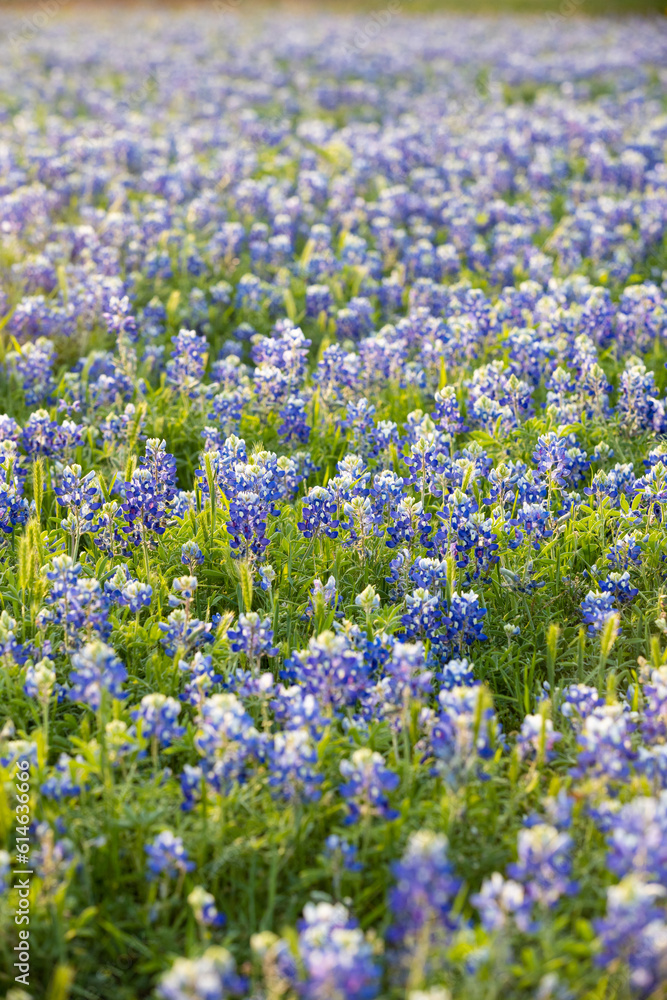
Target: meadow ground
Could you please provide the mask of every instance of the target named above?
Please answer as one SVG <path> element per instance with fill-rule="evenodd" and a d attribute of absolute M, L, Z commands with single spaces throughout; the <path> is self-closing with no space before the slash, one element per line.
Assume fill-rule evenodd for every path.
<path fill-rule="evenodd" d="M 667 508 L 667 22 L 655 5 L 581 1 L 494 8 L 398 0 L 360 10 L 220 1 L 186 7 L 83 7 L 47 0 L 40 5 L 0 5 L 0 985 L 8 1000 L 280 1000 L 624 1000 L 665 997 L 667 977 L 667 602 L 664 519 Z"/>

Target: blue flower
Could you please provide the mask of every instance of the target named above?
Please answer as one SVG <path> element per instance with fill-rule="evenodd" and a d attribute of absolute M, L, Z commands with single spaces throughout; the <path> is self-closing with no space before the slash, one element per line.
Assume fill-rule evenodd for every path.
<path fill-rule="evenodd" d="M 168 745 L 185 733 L 185 728 L 176 724 L 179 715 L 182 707 L 178 701 L 161 693 L 157 692 L 143 696 L 139 707 L 130 713 L 133 720 L 141 723 L 141 734 L 146 739 L 154 739 L 162 745 Z"/>
<path fill-rule="evenodd" d="M 340 787 L 340 793 L 347 801 L 349 812 L 346 822 L 353 823 L 361 819 L 367 822 L 372 817 L 381 817 L 388 820 L 394 819 L 400 814 L 390 807 L 387 794 L 395 791 L 400 782 L 399 776 L 387 768 L 381 755 L 364 747 L 355 751 L 350 759 L 341 761 L 340 772 L 346 780 Z"/>
<path fill-rule="evenodd" d="M 341 904 L 319 903 L 310 903 L 305 906 L 303 919 L 298 926 L 298 950 L 306 979 L 298 984 L 299 993 L 306 1000 L 321 1000 L 325 997 L 344 997 L 348 1000 L 374 1000 L 380 993 L 380 968 L 371 945 L 345 906 Z"/>
<path fill-rule="evenodd" d="M 99 709 L 105 692 L 115 699 L 120 700 L 126 696 L 121 687 L 127 679 L 127 671 L 113 649 L 98 640 L 87 644 L 77 653 L 72 654 L 72 667 L 69 677 L 70 688 L 69 695 L 70 700 L 82 702 L 95 711 Z"/>
<path fill-rule="evenodd" d="M 392 868 L 395 884 L 389 894 L 389 908 L 393 919 L 387 936 L 398 952 L 398 957 L 407 970 L 418 955 L 423 956 L 420 961 L 426 962 L 434 949 L 446 943 L 449 935 L 460 923 L 454 911 L 454 902 L 461 886 L 461 880 L 457 878 L 447 854 L 448 844 L 445 836 L 426 830 L 420 830 L 411 835 L 400 861 L 393 863 Z"/>
<path fill-rule="evenodd" d="M 188 860 L 188 854 L 184 847 L 182 839 L 169 830 L 165 830 L 156 836 L 152 843 L 146 844 L 144 849 L 148 859 L 148 878 L 154 878 L 160 875 L 171 877 L 193 870 L 196 865 Z"/>

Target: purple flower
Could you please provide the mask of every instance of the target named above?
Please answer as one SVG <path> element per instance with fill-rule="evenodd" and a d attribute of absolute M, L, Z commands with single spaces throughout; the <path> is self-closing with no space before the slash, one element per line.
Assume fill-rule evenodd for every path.
<path fill-rule="evenodd" d="M 200 336 L 193 330 L 181 329 L 177 335 L 172 338 L 173 349 L 171 353 L 171 359 L 167 364 L 166 369 L 167 381 L 176 388 L 194 398 L 197 389 L 203 377 L 209 350 L 208 343 L 205 336 Z"/>
<path fill-rule="evenodd" d="M 149 880 L 160 875 L 171 877 L 193 870 L 196 865 L 188 860 L 188 854 L 184 847 L 182 839 L 169 830 L 165 830 L 156 836 L 152 843 L 145 845 L 144 849 L 148 859 Z"/>
<path fill-rule="evenodd" d="M 533 901 L 529 897 L 523 884 L 503 877 L 499 872 L 494 872 L 489 878 L 485 879 L 479 892 L 471 896 L 470 901 L 479 911 L 482 925 L 488 932 L 494 932 L 506 926 L 509 919 L 514 919 L 519 930 L 527 932 L 534 928 L 531 919 Z"/>
<path fill-rule="evenodd" d="M 72 669 L 69 676 L 70 689 L 69 694 L 70 700 L 84 703 L 95 711 L 99 710 L 105 691 L 113 698 L 120 700 L 126 696 L 121 687 L 127 679 L 127 671 L 113 649 L 99 640 L 85 645 L 81 651 L 72 655 Z"/>
<path fill-rule="evenodd" d="M 340 786 L 340 794 L 347 800 L 349 813 L 345 823 L 353 823 L 361 819 L 365 821 L 378 816 L 388 820 L 394 819 L 400 814 L 391 808 L 386 794 L 395 791 L 400 782 L 399 776 L 385 767 L 382 756 L 366 747 L 355 750 L 350 759 L 341 761 L 339 769 L 346 782 Z"/>
<path fill-rule="evenodd" d="M 324 777 L 317 772 L 317 748 L 313 741 L 309 729 L 291 729 L 282 733 L 276 733 L 273 738 L 273 745 L 269 752 L 270 767 L 269 784 L 275 795 L 293 802 L 315 802 L 321 797 L 320 785 Z"/>
<path fill-rule="evenodd" d="M 299 923 L 298 949 L 306 978 L 298 986 L 299 994 L 306 1000 L 321 1000 L 325 998 L 344 997 L 348 1000 L 375 1000 L 380 991 L 380 967 L 373 950 L 357 923 L 342 904 L 310 903 L 305 906 L 303 920 Z"/>
<path fill-rule="evenodd" d="M 619 960 L 628 963 L 630 970 L 630 983 L 635 994 L 641 998 L 646 998 L 667 979 L 667 925 L 663 907 L 656 904 L 665 897 L 665 886 L 653 883 L 645 883 L 638 874 L 630 873 L 617 885 L 607 888 L 607 910 L 605 918 L 594 921 L 601 950 L 597 958 L 599 965 L 606 966 Z"/>
<path fill-rule="evenodd" d="M 421 830 L 412 834 L 400 861 L 391 865 L 396 884 L 389 892 L 389 907 L 393 918 L 388 937 L 401 954 L 401 960 L 409 964 L 409 957 L 424 953 L 424 960 L 436 945 L 445 943 L 450 932 L 458 926 L 459 920 L 453 912 L 453 905 L 461 884 L 447 855 L 448 844 L 445 836 L 426 830 Z"/>
<path fill-rule="evenodd" d="M 311 638 L 307 649 L 296 652 L 285 663 L 285 677 L 296 681 L 317 698 L 325 713 L 332 714 L 354 704 L 365 689 L 369 671 L 363 657 L 350 643 L 344 635 L 336 635 L 327 631 L 316 637 Z"/>
<path fill-rule="evenodd" d="M 205 890 L 202 886 L 197 886 L 192 890 L 188 896 L 188 902 L 192 909 L 197 923 L 204 927 L 218 927 L 223 926 L 226 920 L 225 915 L 217 910 L 215 899 L 213 895 Z"/>
<path fill-rule="evenodd" d="M 321 534 L 325 534 L 331 538 L 337 538 L 339 521 L 336 517 L 337 511 L 337 506 L 329 491 L 323 487 L 316 486 L 310 489 L 303 502 L 301 513 L 301 518 L 297 526 L 306 538 L 316 537 Z"/>
<path fill-rule="evenodd" d="M 231 996 L 242 996 L 246 990 L 246 983 L 236 972 L 236 966 L 233 957 L 224 947 L 209 947 L 202 956 L 194 959 L 178 958 L 167 973 L 162 976 L 157 991 L 157 996 L 162 1000 L 226 1000 Z"/>
<path fill-rule="evenodd" d="M 336 834 L 330 834 L 325 841 L 324 855 L 330 862 L 335 871 L 341 872 L 343 871 L 356 872 L 361 871 L 363 866 L 357 860 L 357 848 L 353 845 L 343 838 Z"/>
<path fill-rule="evenodd" d="M 525 715 L 517 740 L 517 745 L 521 759 L 536 756 L 539 761 L 548 761 L 554 758 L 553 747 L 562 737 L 560 733 L 554 732 L 552 721 L 542 714 Z"/>
<path fill-rule="evenodd" d="M 278 433 L 288 442 L 294 439 L 304 445 L 308 440 L 310 435 L 310 428 L 307 422 L 307 413 L 308 401 L 299 395 L 290 395 L 279 413 L 282 422 L 278 429 Z"/>
<path fill-rule="evenodd" d="M 614 593 L 589 591 L 581 606 L 583 620 L 588 626 L 588 633 L 593 634 L 601 632 L 610 618 L 616 614 L 615 599 Z"/>
<path fill-rule="evenodd" d="M 270 618 L 262 619 L 257 612 L 249 612 L 245 614 L 239 614 L 237 629 L 229 629 L 227 633 L 232 651 L 237 653 L 243 652 L 251 661 L 255 662 L 262 656 L 276 657 L 278 651 L 278 647 L 273 646 L 273 632 Z"/>
<path fill-rule="evenodd" d="M 146 739 L 154 739 L 163 745 L 168 745 L 185 733 L 185 728 L 177 725 L 176 723 L 182 707 L 179 701 L 158 692 L 146 695 L 142 698 L 140 706 L 130 713 L 133 720 L 141 723 L 141 734 Z"/>
<path fill-rule="evenodd" d="M 181 550 L 181 563 L 189 567 L 192 575 L 196 565 L 200 565 L 204 563 L 204 556 L 196 540 L 192 539 L 182 545 Z"/>
<path fill-rule="evenodd" d="M 552 907 L 564 894 L 572 892 L 574 887 L 570 879 L 572 865 L 571 854 L 573 843 L 570 836 L 545 823 L 539 823 L 519 831 L 517 844 L 518 862 L 508 865 L 507 871 L 511 878 L 524 884 L 528 899 L 543 906 Z"/>

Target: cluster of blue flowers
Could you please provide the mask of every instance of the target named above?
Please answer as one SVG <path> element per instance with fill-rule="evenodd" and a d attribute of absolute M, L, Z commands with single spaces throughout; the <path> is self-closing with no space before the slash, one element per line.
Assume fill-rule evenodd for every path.
<path fill-rule="evenodd" d="M 0 939 L 13 942 L 16 852 L 30 844 L 32 989 L 36 995 L 145 996 L 171 1000 L 453 1000 L 464 997 L 651 998 L 667 985 L 667 564 L 664 537 L 667 508 L 667 198 L 664 23 L 560 20 L 559 24 L 406 18 L 391 4 L 370 33 L 350 17 L 273 15 L 251 22 L 223 0 L 188 14 L 120 14 L 113 31 L 91 14 L 51 14 L 42 28 L 0 15 L 0 772 Z M 17 770 L 28 766 L 30 823 L 12 827 Z M 0 989 L 15 985 L 3 962 L 13 946 L 0 946 Z"/>

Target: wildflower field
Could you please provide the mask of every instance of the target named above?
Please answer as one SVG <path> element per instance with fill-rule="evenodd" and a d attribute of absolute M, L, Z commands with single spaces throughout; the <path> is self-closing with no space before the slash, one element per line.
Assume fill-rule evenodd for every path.
<path fill-rule="evenodd" d="M 7 1000 L 516 1000 L 624 1000 L 667 997 L 667 583 L 667 20 L 585 20 L 559 13 L 530 19 L 409 16 L 398 0 L 372 18 L 281 12 L 254 17 L 223 0 L 181 12 L 71 11 L 46 3 L 39 24 L 6 10 L 0 18 L 0 987 Z"/>

